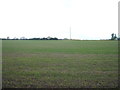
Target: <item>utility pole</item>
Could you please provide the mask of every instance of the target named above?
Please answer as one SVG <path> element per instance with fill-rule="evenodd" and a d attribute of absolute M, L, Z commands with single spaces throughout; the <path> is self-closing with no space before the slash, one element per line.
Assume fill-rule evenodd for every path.
<path fill-rule="evenodd" d="M 70 27 L 70 41 L 71 39 L 71 25 Z"/>

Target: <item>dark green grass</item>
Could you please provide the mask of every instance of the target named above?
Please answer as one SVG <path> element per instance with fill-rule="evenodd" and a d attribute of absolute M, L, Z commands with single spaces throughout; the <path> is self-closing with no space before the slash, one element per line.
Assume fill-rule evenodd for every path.
<path fill-rule="evenodd" d="M 3 43 L 3 87 L 6 88 L 12 87 L 19 88 L 57 88 L 55 87 L 61 88 L 65 87 L 66 88 L 95 88 L 99 88 L 106 87 L 113 88 L 118 86 L 118 42 L 116 41 L 81 41 L 63 40 L 53 41 L 25 40 L 4 40 Z"/>

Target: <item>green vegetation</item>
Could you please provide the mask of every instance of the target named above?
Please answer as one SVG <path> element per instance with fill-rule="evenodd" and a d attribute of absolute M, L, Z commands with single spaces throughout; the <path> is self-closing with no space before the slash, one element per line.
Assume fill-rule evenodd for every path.
<path fill-rule="evenodd" d="M 12 88 L 10 87 L 17 88 L 57 88 L 88 88 L 97 88 L 106 87 L 113 88 L 118 86 L 118 41 L 83 41 L 61 40 L 54 41 L 54 40 L 49 41 L 35 40 L 3 40 L 3 88 Z"/>
<path fill-rule="evenodd" d="M 119 41 L 119 38 L 117 38 L 116 34 L 112 33 L 111 35 L 111 37 L 112 35 L 111 40 L 117 40 L 118 39 Z"/>

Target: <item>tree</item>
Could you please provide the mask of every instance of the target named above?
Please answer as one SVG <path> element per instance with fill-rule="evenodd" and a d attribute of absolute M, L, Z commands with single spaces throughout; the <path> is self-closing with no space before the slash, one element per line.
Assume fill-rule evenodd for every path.
<path fill-rule="evenodd" d="M 47 39 L 50 40 L 51 40 L 52 37 L 48 36 Z"/>
<path fill-rule="evenodd" d="M 11 38 L 7 37 L 7 41 L 8 40 Z"/>
<path fill-rule="evenodd" d="M 111 40 L 115 40 L 117 38 L 116 34 L 112 33 L 111 35 L 111 37 L 112 35 Z"/>
<path fill-rule="evenodd" d="M 111 37 L 112 35 L 111 40 L 114 40 L 114 33 L 113 34 L 112 32 Z"/>
<path fill-rule="evenodd" d="M 117 37 L 115 33 L 114 39 L 118 38 Z"/>

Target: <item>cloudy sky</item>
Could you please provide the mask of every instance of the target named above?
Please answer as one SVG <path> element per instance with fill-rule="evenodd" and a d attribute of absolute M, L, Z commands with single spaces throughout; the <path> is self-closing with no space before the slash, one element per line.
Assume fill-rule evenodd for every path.
<path fill-rule="evenodd" d="M 120 0 L 0 0 L 0 38 L 6 38 L 8 35 L 10 38 L 19 37 L 17 38 L 23 37 L 23 36 L 28 38 L 33 37 L 49 37 L 47 36 L 62 38 L 70 38 L 70 34 L 69 32 L 71 26 L 72 39 L 107 39 L 111 38 L 111 33 L 115 33 L 118 34 L 118 1 Z"/>

